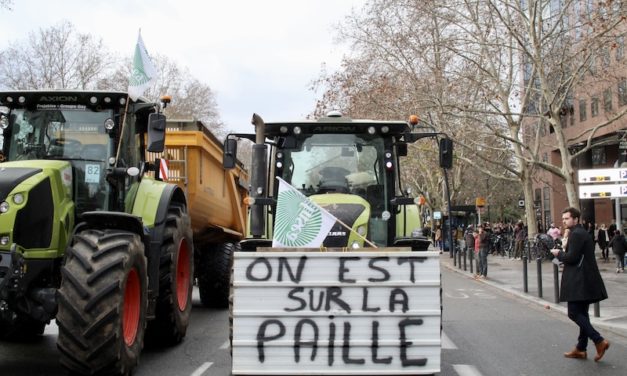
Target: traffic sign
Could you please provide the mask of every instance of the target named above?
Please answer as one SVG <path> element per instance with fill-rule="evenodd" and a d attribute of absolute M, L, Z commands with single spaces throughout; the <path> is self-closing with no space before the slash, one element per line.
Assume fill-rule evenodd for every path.
<path fill-rule="evenodd" d="M 486 205 L 486 199 L 483 197 L 477 197 L 476 200 L 476 206 L 478 207 L 482 207 Z"/>
<path fill-rule="evenodd" d="M 627 181 L 627 168 L 608 168 L 606 169 L 588 169 L 578 170 L 578 179 L 579 183 L 600 183 L 618 182 Z"/>
<path fill-rule="evenodd" d="M 434 211 L 433 214 L 433 218 L 434 220 L 438 220 L 442 218 L 441 212 L 439 211 Z"/>
<path fill-rule="evenodd" d="M 627 197 L 627 184 L 598 184 L 596 185 L 583 185 L 579 186 L 579 198 L 582 199 L 611 198 L 618 198 Z"/>

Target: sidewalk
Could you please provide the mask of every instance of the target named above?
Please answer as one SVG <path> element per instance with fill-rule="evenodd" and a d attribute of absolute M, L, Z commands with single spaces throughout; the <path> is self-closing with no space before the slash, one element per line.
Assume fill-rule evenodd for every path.
<path fill-rule="evenodd" d="M 567 315 L 566 303 L 555 304 L 554 283 L 554 271 L 552 262 L 546 261 L 541 263 L 542 275 L 542 298 L 539 297 L 537 264 L 535 260 L 527 264 L 528 292 L 524 293 L 523 270 L 523 261 L 510 259 L 506 257 L 488 255 L 488 280 L 478 280 L 477 283 L 485 283 L 522 298 Z M 600 303 L 600 317 L 594 317 L 594 305 L 590 309 L 591 323 L 601 331 L 606 330 L 627 338 L 627 273 L 615 273 L 615 263 L 610 252 L 610 261 L 606 263 L 601 260 L 597 260 L 598 265 L 608 293 L 608 298 Z M 470 271 L 469 259 L 466 263 L 467 271 L 463 269 L 463 256 L 461 266 L 456 266 L 447 251 L 441 255 L 441 266 L 464 275 L 470 279 L 474 278 Z M 558 281 L 561 281 L 561 269 L 558 274 Z"/>

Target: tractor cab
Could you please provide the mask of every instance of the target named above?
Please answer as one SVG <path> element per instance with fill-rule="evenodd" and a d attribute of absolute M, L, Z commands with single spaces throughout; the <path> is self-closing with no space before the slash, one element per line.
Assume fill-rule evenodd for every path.
<path fill-rule="evenodd" d="M 122 124 L 127 98 L 125 93 L 111 92 L 63 92 L 25 91 L 0 93 L 0 161 L 19 163 L 24 161 L 47 160 L 67 161 L 71 167 L 71 173 L 62 178 L 71 180 L 71 190 L 77 215 L 87 211 L 105 210 L 124 210 L 125 195 L 131 185 L 139 179 L 138 174 L 144 160 L 144 130 L 135 125 L 147 123 L 138 120 L 154 111 L 154 105 L 149 106 L 141 101 L 132 104 L 124 125 Z M 118 144 L 124 146 L 118 150 Z"/>

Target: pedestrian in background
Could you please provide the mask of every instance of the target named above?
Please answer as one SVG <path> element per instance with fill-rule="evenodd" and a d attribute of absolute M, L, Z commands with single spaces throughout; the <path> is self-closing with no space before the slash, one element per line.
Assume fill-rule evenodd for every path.
<path fill-rule="evenodd" d="M 479 226 L 478 238 L 479 240 L 478 268 L 479 278 L 483 279 L 487 279 L 487 274 L 488 268 L 487 261 L 487 257 L 489 245 L 489 237 L 486 230 L 483 226 Z"/>
<path fill-rule="evenodd" d="M 597 236 L 597 241 L 602 254 L 601 257 L 606 263 L 608 259 L 608 245 L 609 239 L 607 230 L 604 223 L 602 223 Z"/>
<path fill-rule="evenodd" d="M 473 231 L 474 233 L 473 225 L 469 225 L 466 230 L 464 237 L 466 251 L 469 256 L 471 252 L 475 251 L 474 250 L 474 240 Z"/>
<path fill-rule="evenodd" d="M 552 249 L 551 251 L 556 258 L 564 264 L 560 294 L 560 300 L 567 302 L 568 317 L 579 326 L 579 332 L 578 341 L 574 349 L 563 354 L 566 358 L 587 359 L 587 352 L 588 338 L 594 342 L 597 353 L 594 360 L 599 362 L 611 344 L 598 333 L 591 324 L 588 311 L 591 304 L 608 298 L 607 293 L 595 259 L 593 241 L 589 234 L 580 223 L 580 210 L 569 206 L 562 213 L 562 220 L 564 225 L 570 232 L 566 250 Z"/>
<path fill-rule="evenodd" d="M 554 240 L 561 238 L 561 232 L 559 228 L 554 225 L 554 223 L 551 223 L 550 226 L 549 230 L 547 231 L 547 235 L 552 236 L 550 237 Z"/>
<path fill-rule="evenodd" d="M 522 221 L 518 221 L 520 222 L 517 222 L 514 230 L 514 235 L 515 243 L 514 256 L 515 260 L 522 258 L 523 247 L 524 247 L 525 234 Z"/>
<path fill-rule="evenodd" d="M 441 227 L 439 224 L 436 228 L 435 235 L 435 239 L 436 245 L 440 251 L 441 254 L 443 249 L 442 246 L 442 232 Z"/>
<path fill-rule="evenodd" d="M 609 244 L 612 248 L 614 254 L 616 258 L 616 273 L 624 272 L 624 259 L 627 247 L 627 241 L 624 236 L 620 231 L 616 229 L 615 234 Z"/>
<path fill-rule="evenodd" d="M 481 244 L 481 241 L 479 235 L 479 231 L 478 229 L 482 227 L 479 223 L 477 230 L 475 228 L 473 232 L 474 244 L 475 267 L 475 274 L 474 278 L 477 279 L 480 277 L 480 265 L 479 256 Z"/>

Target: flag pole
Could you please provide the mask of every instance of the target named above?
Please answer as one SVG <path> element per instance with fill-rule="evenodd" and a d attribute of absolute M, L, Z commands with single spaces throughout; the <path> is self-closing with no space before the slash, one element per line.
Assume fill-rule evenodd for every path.
<path fill-rule="evenodd" d="M 347 229 L 351 232 L 355 234 L 363 240 L 374 248 L 378 248 L 376 245 L 360 234 L 354 230 L 342 221 L 336 217 L 335 216 L 336 221 L 341 225 Z M 323 207 L 322 209 L 326 211 Z"/>
<path fill-rule="evenodd" d="M 122 119 L 122 124 L 119 137 L 118 146 L 116 152 L 115 164 L 114 167 L 117 167 L 118 165 L 119 156 L 123 137 L 126 123 L 126 118 L 129 105 L 130 98 L 127 92 L 127 96 L 126 103 Z"/>

